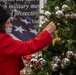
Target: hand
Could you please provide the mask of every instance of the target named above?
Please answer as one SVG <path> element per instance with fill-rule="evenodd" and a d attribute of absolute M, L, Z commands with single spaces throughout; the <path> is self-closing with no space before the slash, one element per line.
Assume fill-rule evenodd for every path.
<path fill-rule="evenodd" d="M 56 24 L 55 26 L 54 22 L 50 22 L 46 27 L 44 30 L 47 30 L 51 35 L 56 29 Z"/>

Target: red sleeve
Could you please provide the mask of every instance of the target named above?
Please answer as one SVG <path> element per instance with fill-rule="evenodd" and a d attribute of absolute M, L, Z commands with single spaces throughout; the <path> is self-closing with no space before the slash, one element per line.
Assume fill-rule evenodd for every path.
<path fill-rule="evenodd" d="M 51 36 L 48 32 L 48 30 L 47 32 L 46 30 L 42 32 L 34 38 L 29 41 L 25 42 L 20 41 L 12 39 L 9 35 L 8 37 L 7 35 L 2 38 L 2 40 L 0 40 L 1 43 L 0 44 L 1 49 L 0 50 L 1 51 L 0 54 L 3 55 L 13 56 L 17 56 L 17 57 L 26 55 L 34 53 L 40 50 L 49 44 L 50 44 L 51 40 L 52 42 L 52 37 Z"/>

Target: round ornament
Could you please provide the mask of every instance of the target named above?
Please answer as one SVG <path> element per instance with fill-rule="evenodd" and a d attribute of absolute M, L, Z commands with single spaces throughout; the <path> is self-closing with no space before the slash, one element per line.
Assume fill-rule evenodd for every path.
<path fill-rule="evenodd" d="M 51 70 L 54 71 L 58 71 L 59 67 L 59 65 L 54 63 L 52 63 L 50 67 Z"/>
<path fill-rule="evenodd" d="M 57 12 L 56 10 L 56 16 L 57 18 L 61 18 L 63 15 L 63 14 L 62 10 L 58 10 Z"/>
<path fill-rule="evenodd" d="M 41 65 L 45 65 L 46 61 L 45 59 L 41 58 L 39 60 L 39 64 Z"/>
<path fill-rule="evenodd" d="M 59 9 L 58 5 L 57 7 L 56 5 L 55 10 L 58 11 Z"/>
<path fill-rule="evenodd" d="M 68 6 L 67 5 L 63 5 L 62 8 L 63 12 L 64 11 L 68 9 Z"/>
<path fill-rule="evenodd" d="M 65 18 L 70 18 L 70 14 L 65 14 Z"/>
<path fill-rule="evenodd" d="M 69 58 L 73 57 L 73 52 L 71 51 L 67 51 L 66 54 L 67 58 Z"/>
<path fill-rule="evenodd" d="M 32 65 L 36 65 L 38 62 L 38 60 L 33 58 L 33 59 L 30 60 L 30 62 Z"/>
<path fill-rule="evenodd" d="M 70 60 L 68 58 L 64 58 L 63 60 L 62 58 L 62 64 L 66 66 L 70 65 Z"/>
<path fill-rule="evenodd" d="M 54 62 L 58 64 L 60 64 L 61 60 L 58 58 L 60 57 L 54 56 L 53 59 Z"/>
<path fill-rule="evenodd" d="M 49 11 L 46 11 L 44 15 L 45 15 L 46 18 L 49 18 L 51 14 Z"/>

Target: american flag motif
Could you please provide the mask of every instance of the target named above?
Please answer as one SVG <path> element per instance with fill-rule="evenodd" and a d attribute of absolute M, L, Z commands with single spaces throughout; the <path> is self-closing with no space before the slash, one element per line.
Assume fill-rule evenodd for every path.
<path fill-rule="evenodd" d="M 20 16 L 17 20 L 17 17 L 16 19 L 14 18 L 12 22 L 13 26 L 13 30 L 12 34 L 19 38 L 20 40 L 24 41 L 29 40 L 37 35 L 38 32 L 34 29 L 33 25 L 31 25 L 31 22 L 28 22 L 27 19 L 22 19 Z"/>

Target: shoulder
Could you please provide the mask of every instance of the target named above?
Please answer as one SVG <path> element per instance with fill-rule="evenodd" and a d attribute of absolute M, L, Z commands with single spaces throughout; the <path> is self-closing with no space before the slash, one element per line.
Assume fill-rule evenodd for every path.
<path fill-rule="evenodd" d="M 0 41 L 2 41 L 8 39 L 12 39 L 12 37 L 8 34 L 4 33 L 0 33 Z"/>
<path fill-rule="evenodd" d="M 4 33 L 0 33 L 0 39 L 3 38 L 9 37 L 12 38 L 9 34 Z"/>

